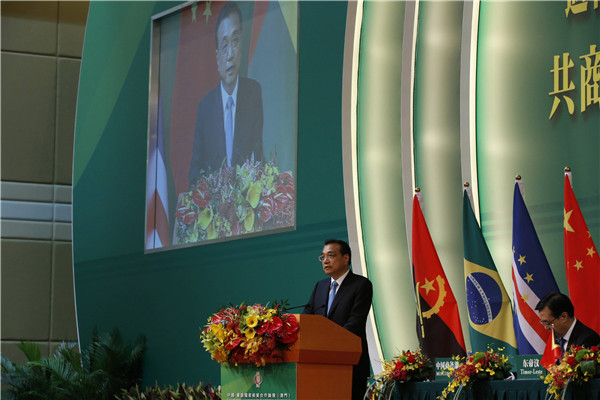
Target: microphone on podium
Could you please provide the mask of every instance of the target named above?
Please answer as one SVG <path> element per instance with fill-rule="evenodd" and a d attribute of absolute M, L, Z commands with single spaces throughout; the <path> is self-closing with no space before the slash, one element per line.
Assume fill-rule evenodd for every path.
<path fill-rule="evenodd" d="M 303 305 L 302 305 L 286 308 L 285 311 L 288 311 L 301 308 L 304 308 L 310 304 L 305 304 Z"/>
<path fill-rule="evenodd" d="M 310 305 L 308 302 L 307 304 L 296 306 L 284 309 L 287 311 L 293 310 L 295 309 L 304 308 Z M 322 309 L 325 308 L 325 305 L 321 305 L 321 306 L 314 309 L 312 313 L 316 313 Z"/>

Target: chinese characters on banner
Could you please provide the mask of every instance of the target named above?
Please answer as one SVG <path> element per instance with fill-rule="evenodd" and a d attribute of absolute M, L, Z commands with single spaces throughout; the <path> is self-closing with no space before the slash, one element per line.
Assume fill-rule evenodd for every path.
<path fill-rule="evenodd" d="M 593 7 L 593 9 L 598 9 L 599 4 L 598 0 L 591 1 L 585 0 L 567 0 L 567 6 L 565 12 L 567 18 L 572 14 L 580 14 L 586 12 Z"/>
<path fill-rule="evenodd" d="M 570 115 L 573 115 L 575 111 L 575 103 L 573 99 L 576 95 L 576 86 L 572 78 L 574 77 L 575 63 L 569 51 L 558 55 L 554 55 L 553 62 L 553 67 L 550 71 L 553 76 L 553 90 L 548 94 L 554 97 L 549 119 L 552 119 L 561 103 L 564 102 Z M 597 44 L 590 44 L 588 54 L 579 55 L 576 59 L 580 60 L 578 64 L 580 67 L 579 86 L 580 96 L 580 109 L 581 114 L 596 103 L 600 108 L 600 51 L 597 50 Z M 582 1 L 568 0 L 565 12 L 567 19 L 571 15 L 579 14 L 589 12 L 593 9 L 597 10 L 599 6 L 599 0 L 589 1 Z"/>

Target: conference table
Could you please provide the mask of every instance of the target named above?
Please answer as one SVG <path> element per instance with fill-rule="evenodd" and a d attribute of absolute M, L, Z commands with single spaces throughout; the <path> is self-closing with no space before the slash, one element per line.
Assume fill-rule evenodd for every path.
<path fill-rule="evenodd" d="M 471 388 L 463 390 L 459 399 L 468 400 L 542 400 L 546 399 L 547 386 L 542 379 L 520 379 L 508 381 L 488 381 L 474 382 Z M 423 382 L 400 383 L 396 384 L 392 398 L 396 400 L 434 400 L 442 394 L 443 389 L 447 386 L 447 382 L 439 381 Z M 569 400 L 600 400 L 600 379 L 595 379 L 580 386 L 569 384 L 565 398 Z M 448 400 L 452 400 L 454 394 L 450 393 Z"/>

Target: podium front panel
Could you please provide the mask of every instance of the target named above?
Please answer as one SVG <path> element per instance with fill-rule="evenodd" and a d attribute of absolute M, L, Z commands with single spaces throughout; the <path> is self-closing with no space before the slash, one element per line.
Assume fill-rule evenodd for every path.
<path fill-rule="evenodd" d="M 224 400 L 239 400 L 243 399 L 264 400 L 297 400 L 296 387 L 297 367 L 297 363 L 274 363 L 261 367 L 257 367 L 252 364 L 240 364 L 236 366 L 221 365 L 221 398 Z"/>

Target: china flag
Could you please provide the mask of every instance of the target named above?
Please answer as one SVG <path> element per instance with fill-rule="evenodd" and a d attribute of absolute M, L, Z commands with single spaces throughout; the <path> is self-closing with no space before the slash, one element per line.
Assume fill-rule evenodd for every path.
<path fill-rule="evenodd" d="M 582 214 L 572 188 L 570 172 L 566 172 L 564 183 L 564 230 L 565 264 L 569 295 L 575 309 L 575 316 L 587 326 L 600 333 L 600 291 L 597 286 L 600 281 L 600 258 Z"/>
<path fill-rule="evenodd" d="M 456 355 L 465 356 L 465 344 L 457 304 L 434 246 L 419 203 L 419 193 L 414 196 L 413 205 L 412 234 L 412 253 L 415 287 L 417 302 L 417 328 L 420 345 L 424 352 L 433 357 L 450 357 Z"/>

